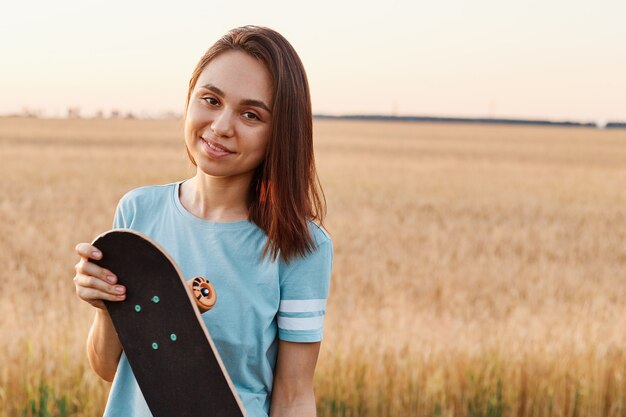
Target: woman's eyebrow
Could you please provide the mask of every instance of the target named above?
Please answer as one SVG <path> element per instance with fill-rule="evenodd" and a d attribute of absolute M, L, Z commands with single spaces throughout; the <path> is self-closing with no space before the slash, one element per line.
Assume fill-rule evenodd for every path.
<path fill-rule="evenodd" d="M 260 100 L 250 99 L 245 99 L 240 102 L 241 105 L 245 105 L 257 107 L 261 108 L 265 110 L 271 114 L 271 110 L 269 108 L 264 102 Z M 226 98 L 226 94 L 220 89 L 214 85 L 209 83 L 201 86 L 203 88 L 214 92 L 222 97 Z"/>

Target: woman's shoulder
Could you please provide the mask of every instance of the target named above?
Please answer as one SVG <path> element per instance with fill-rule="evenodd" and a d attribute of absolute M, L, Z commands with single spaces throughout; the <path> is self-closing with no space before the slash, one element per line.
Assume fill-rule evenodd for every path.
<path fill-rule="evenodd" d="M 155 185 L 150 185 L 142 186 L 132 189 L 124 194 L 120 200 L 120 202 L 144 202 L 154 200 L 159 200 L 168 197 L 178 183 L 174 182 L 174 183 Z"/>
<path fill-rule="evenodd" d="M 138 210 L 151 209 L 160 207 L 161 208 L 165 207 L 173 194 L 177 183 L 172 183 L 157 185 L 151 185 L 143 186 L 132 189 L 124 194 L 119 201 L 118 208 L 123 211 L 130 211 L 135 212 Z"/>
<path fill-rule="evenodd" d="M 332 245 L 332 240 L 327 230 L 321 225 L 312 220 L 307 221 L 309 231 L 313 239 L 314 245 L 316 248 L 321 246 L 327 243 L 331 243 Z"/>

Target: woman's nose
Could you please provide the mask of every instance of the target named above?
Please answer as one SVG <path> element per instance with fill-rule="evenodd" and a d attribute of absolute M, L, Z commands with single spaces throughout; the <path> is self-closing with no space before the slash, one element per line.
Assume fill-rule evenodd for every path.
<path fill-rule="evenodd" d="M 212 130 L 216 136 L 225 137 L 229 137 L 233 135 L 233 127 L 232 112 L 226 109 L 224 109 L 217 114 L 211 125 Z"/>

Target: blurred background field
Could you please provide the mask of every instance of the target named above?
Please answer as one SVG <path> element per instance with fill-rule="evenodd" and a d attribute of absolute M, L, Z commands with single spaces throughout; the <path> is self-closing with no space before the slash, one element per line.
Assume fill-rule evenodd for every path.
<path fill-rule="evenodd" d="M 319 416 L 626 416 L 626 131 L 580 128 L 319 120 L 315 122 L 316 160 L 328 203 L 327 227 L 335 242 L 335 262 L 323 346 L 315 379 Z M 88 368 L 83 346 L 94 312 L 74 295 L 75 243 L 90 240 L 110 227 L 117 200 L 132 187 L 176 181 L 194 173 L 184 151 L 180 120 L 55 120 L 0 117 L 0 375 L 0 416 L 60 415 L 101 416 L 109 387 Z"/>

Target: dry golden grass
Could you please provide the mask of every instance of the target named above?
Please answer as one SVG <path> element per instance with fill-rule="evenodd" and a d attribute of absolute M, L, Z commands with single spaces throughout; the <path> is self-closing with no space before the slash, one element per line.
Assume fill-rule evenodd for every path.
<path fill-rule="evenodd" d="M 626 132 L 571 128 L 426 124 L 373 122 L 315 121 L 316 157 L 329 208 L 326 224 L 335 242 L 335 261 L 324 343 L 316 377 L 319 415 L 376 416 L 626 416 Z M 83 345 L 94 311 L 75 297 L 73 284 L 74 244 L 89 240 L 110 227 L 116 202 L 127 190 L 141 185 L 171 182 L 192 174 L 182 143 L 182 123 L 173 121 L 0 119 L 1 188 L 0 221 L 0 416 L 29 415 L 48 395 L 49 409 L 60 415 L 86 416 L 101 415 L 109 385 L 99 380 L 87 365 Z"/>

